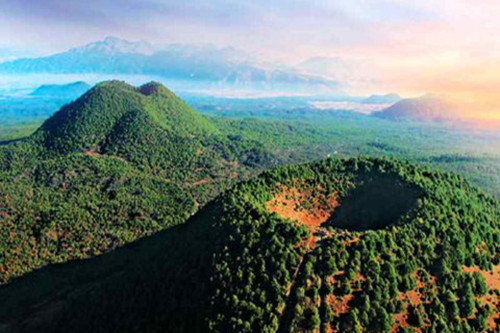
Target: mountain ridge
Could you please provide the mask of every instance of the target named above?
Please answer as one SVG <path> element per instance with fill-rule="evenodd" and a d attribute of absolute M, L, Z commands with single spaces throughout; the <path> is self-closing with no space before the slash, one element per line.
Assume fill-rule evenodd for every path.
<path fill-rule="evenodd" d="M 174 44 L 156 48 L 145 42 L 130 42 L 108 36 L 105 40 L 92 43 L 49 56 L 40 58 L 28 58 L 5 62 L 0 65 L 0 72 L 7 73 L 43 73 L 66 74 L 91 73 L 114 74 L 133 74 L 156 75 L 169 79 L 174 79 L 198 84 L 205 87 L 219 88 L 224 86 L 243 89 L 276 89 L 289 90 L 293 88 L 311 91 L 319 89 L 323 91 L 337 91 L 341 88 L 338 82 L 313 75 L 302 73 L 292 68 L 263 64 L 241 51 L 231 48 L 218 48 L 212 45 L 198 46 Z"/>
<path fill-rule="evenodd" d="M 394 93 L 387 93 L 389 94 L 379 95 L 371 95 L 368 97 L 362 100 L 361 103 L 368 104 L 393 104 L 400 101 L 402 99 L 401 98 L 398 94 Z"/>

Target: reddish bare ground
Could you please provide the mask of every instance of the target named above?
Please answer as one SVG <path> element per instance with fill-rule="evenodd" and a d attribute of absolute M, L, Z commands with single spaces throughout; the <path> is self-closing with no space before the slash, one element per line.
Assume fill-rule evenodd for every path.
<path fill-rule="evenodd" d="M 82 154 L 89 156 L 99 158 L 106 157 L 118 159 L 122 161 L 124 161 L 125 160 L 121 157 L 113 155 L 105 155 L 101 154 L 96 151 L 92 149 L 82 152 L 84 153 Z"/>
<path fill-rule="evenodd" d="M 497 326 L 495 321 L 499 319 L 500 319 L 500 313 L 499 309 L 500 305 L 500 298 L 495 294 L 491 294 L 489 293 L 479 298 L 479 302 L 483 305 L 485 304 L 489 304 L 492 306 L 493 310 L 493 314 L 488 320 L 488 324 L 492 331 L 495 331 L 496 327 Z"/>
<path fill-rule="evenodd" d="M 430 281 L 426 283 L 421 280 L 418 275 L 418 270 L 413 273 L 413 275 L 416 279 L 416 285 L 415 289 L 408 291 L 404 293 L 400 293 L 399 299 L 403 301 L 408 301 L 408 303 L 414 306 L 417 306 L 422 303 L 425 304 L 429 302 L 422 302 L 422 294 L 419 290 L 423 288 L 428 284 L 436 285 L 436 281 L 435 277 L 431 276 Z M 408 304 L 406 304 L 405 309 L 401 312 L 397 314 L 393 314 L 394 323 L 391 329 L 392 333 L 398 332 L 400 327 L 408 327 L 410 326 L 407 321 L 408 317 Z M 421 332 L 421 329 L 415 327 L 415 332 Z"/>
<path fill-rule="evenodd" d="M 480 272 L 483 276 L 485 279 L 486 284 L 488 285 L 489 289 L 495 290 L 500 289 L 500 265 L 495 265 L 497 266 L 493 266 L 493 270 L 492 271 L 488 271 L 482 270 L 477 266 L 468 267 L 466 266 L 463 267 L 463 271 L 466 272 L 472 273 L 476 272 Z"/>
<path fill-rule="evenodd" d="M 462 268 L 464 272 L 474 273 L 475 272 L 479 272 L 485 279 L 485 281 L 490 291 L 500 290 L 500 265 L 494 266 L 492 271 L 488 271 L 482 270 L 477 266 L 467 267 L 466 265 Z M 483 296 L 479 298 L 480 304 L 490 304 L 493 309 L 493 315 L 488 319 L 489 326 L 493 331 L 496 327 L 495 319 L 500 319 L 500 299 L 497 295 L 490 292 Z"/>
<path fill-rule="evenodd" d="M 103 156 L 99 153 L 93 150 L 86 150 L 84 153 L 85 155 L 95 157 L 101 157 Z"/>
<path fill-rule="evenodd" d="M 480 245 L 476 245 L 476 251 L 479 253 L 488 252 L 488 248 L 486 243 L 483 241 Z"/>
<path fill-rule="evenodd" d="M 341 296 L 336 296 L 330 293 L 327 297 L 327 301 L 331 308 L 333 312 L 334 313 L 338 315 L 343 314 L 348 312 L 349 308 L 348 304 L 354 297 L 354 295 L 352 294 Z"/>
<path fill-rule="evenodd" d="M 204 178 L 200 180 L 192 183 L 188 183 L 188 186 L 197 186 L 205 184 L 209 182 L 211 180 L 208 178 Z"/>
<path fill-rule="evenodd" d="M 304 225 L 312 232 L 313 232 L 322 224 L 328 220 L 331 215 L 333 210 L 338 206 L 337 195 L 336 193 L 330 194 L 327 198 L 326 205 L 322 204 L 318 198 L 313 198 L 310 191 L 304 191 L 294 187 L 277 186 L 279 189 L 274 198 L 267 202 L 266 207 L 271 212 L 277 213 L 280 217 L 296 221 Z"/>
<path fill-rule="evenodd" d="M 357 243 L 360 239 L 359 237 L 354 237 L 352 238 L 347 240 L 342 243 L 346 246 L 351 246 Z"/>
<path fill-rule="evenodd" d="M 337 315 L 340 315 L 348 312 L 349 308 L 348 304 L 354 297 L 354 293 L 360 291 L 360 289 L 353 289 L 353 293 L 346 295 L 341 296 L 337 296 L 333 294 L 329 294 L 326 299 L 326 300 L 332 311 L 334 313 Z M 327 283 L 331 285 L 334 284 L 335 280 L 339 278 L 345 274 L 345 270 L 341 270 L 336 272 L 332 275 L 327 278 Z M 352 282 L 351 280 L 351 286 L 355 281 L 359 281 L 364 282 L 365 278 L 362 274 L 358 273 Z M 331 331 L 334 332 L 334 330 Z"/>

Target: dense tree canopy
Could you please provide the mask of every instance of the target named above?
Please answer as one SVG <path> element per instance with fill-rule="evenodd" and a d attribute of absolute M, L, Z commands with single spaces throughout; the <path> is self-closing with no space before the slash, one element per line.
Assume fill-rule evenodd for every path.
<path fill-rule="evenodd" d="M 0 147 L 0 283 L 49 263 L 56 263 L 99 254 L 170 226 L 182 223 L 201 206 L 233 183 L 252 175 L 279 162 L 269 149 L 256 142 L 226 135 L 207 119 L 200 116 L 161 84 L 152 83 L 136 88 L 118 81 L 100 83 L 74 102 L 65 106 L 28 138 Z"/>
<path fill-rule="evenodd" d="M 256 332 L 367 331 L 388 332 L 392 329 L 403 331 L 417 329 L 427 332 L 457 332 L 494 330 L 499 291 L 484 280 L 484 274 L 498 271 L 500 205 L 497 200 L 483 193 L 458 176 L 394 160 L 359 158 L 344 160 L 329 159 L 319 163 L 279 168 L 237 185 L 207 205 L 187 222 L 95 259 L 46 268 L 16 280 L 1 290 L 0 321 L 15 331 L 91 332 L 152 332 L 169 331 Z M 359 196 L 359 190 L 375 183 L 383 193 L 388 180 L 396 183 L 401 195 L 409 191 L 417 197 L 383 225 L 368 225 L 362 230 L 339 224 L 338 213 L 345 202 Z M 271 211 L 277 197 L 298 219 L 284 217 L 284 210 Z M 321 225 L 310 224 L 311 216 L 325 217 Z M 371 218 L 367 212 L 362 218 Z"/>

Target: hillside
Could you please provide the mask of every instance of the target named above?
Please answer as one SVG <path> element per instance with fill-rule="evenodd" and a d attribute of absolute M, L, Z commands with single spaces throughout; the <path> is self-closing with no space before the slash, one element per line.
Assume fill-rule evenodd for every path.
<path fill-rule="evenodd" d="M 167 133 L 181 137 L 198 136 L 211 134 L 215 131 L 214 127 L 163 86 L 157 83 L 150 83 L 137 88 L 118 81 L 99 83 L 87 94 L 73 103 L 64 107 L 43 124 L 39 130 L 34 135 L 33 139 L 41 142 L 52 151 L 63 152 L 100 149 L 100 153 L 105 151 L 108 147 L 100 148 L 109 142 L 113 135 L 127 135 L 134 136 L 134 140 L 145 143 L 147 133 L 138 134 L 146 128 L 162 128 Z M 123 142 L 123 140 L 117 140 L 113 143 Z"/>
<path fill-rule="evenodd" d="M 494 331 L 499 324 L 499 227 L 500 207 L 498 201 L 484 194 L 456 175 L 438 172 L 399 161 L 360 158 L 345 160 L 328 160 L 313 164 L 279 168 L 236 186 L 206 206 L 187 222 L 97 258 L 49 267 L 23 277 L 0 289 L 0 329 L 11 332 L 107 332 L 111 331 L 130 332 L 359 332 L 363 331 L 394 332 L 409 330 L 424 332 Z"/>
<path fill-rule="evenodd" d="M 421 97 L 415 98 L 404 99 L 383 110 L 380 112 L 376 113 L 377 116 L 392 119 L 409 119 L 421 121 L 444 121 L 458 119 L 459 117 L 457 106 L 442 98 L 432 95 L 426 95 Z"/>
<path fill-rule="evenodd" d="M 67 98 L 74 99 L 81 96 L 92 87 L 83 81 L 73 82 L 73 83 L 57 85 L 58 84 L 48 84 L 42 85 L 29 94 L 32 96 L 43 97 L 50 97 Z"/>
<path fill-rule="evenodd" d="M 270 150 L 258 142 L 222 134 L 209 120 L 200 116 L 168 89 L 157 83 L 150 83 L 137 88 L 118 81 L 100 83 L 75 101 L 65 106 L 44 123 L 36 132 L 26 139 L 0 147 L 0 283 L 47 264 L 96 255 L 184 221 L 199 208 L 228 186 L 281 162 Z"/>

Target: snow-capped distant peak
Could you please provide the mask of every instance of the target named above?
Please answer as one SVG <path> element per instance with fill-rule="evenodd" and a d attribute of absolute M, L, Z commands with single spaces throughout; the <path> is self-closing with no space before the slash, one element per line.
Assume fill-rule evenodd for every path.
<path fill-rule="evenodd" d="M 70 52 L 90 52 L 112 53 L 144 54 L 147 55 L 155 53 L 155 48 L 149 43 L 145 41 L 129 41 L 121 39 L 116 37 L 108 36 L 103 40 L 90 43 L 83 46 L 75 48 L 70 50 Z"/>

